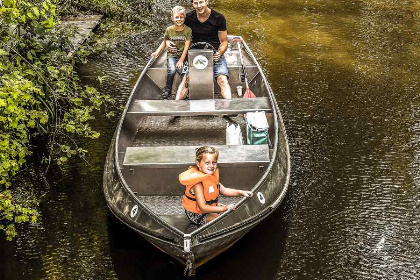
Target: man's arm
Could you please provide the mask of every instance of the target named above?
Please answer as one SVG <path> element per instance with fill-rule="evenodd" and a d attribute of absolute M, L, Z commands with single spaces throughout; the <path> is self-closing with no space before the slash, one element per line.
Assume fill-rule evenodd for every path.
<path fill-rule="evenodd" d="M 220 42 L 219 50 L 220 55 L 222 55 L 226 52 L 228 45 L 228 40 L 227 31 L 220 31 L 219 30 L 218 35 Z"/>
<path fill-rule="evenodd" d="M 215 61 L 219 60 L 222 55 L 226 52 L 228 46 L 228 42 L 227 31 L 219 31 L 218 34 L 220 45 L 218 50 L 213 56 L 213 57 Z"/>

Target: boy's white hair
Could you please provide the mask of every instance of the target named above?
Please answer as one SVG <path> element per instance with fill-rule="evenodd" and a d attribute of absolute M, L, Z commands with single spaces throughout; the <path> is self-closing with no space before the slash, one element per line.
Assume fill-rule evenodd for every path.
<path fill-rule="evenodd" d="M 186 9 L 184 7 L 180 6 L 177 6 L 173 7 L 171 12 L 171 16 L 174 16 L 174 14 L 179 13 L 179 12 L 184 14 L 185 17 L 186 13 Z"/>

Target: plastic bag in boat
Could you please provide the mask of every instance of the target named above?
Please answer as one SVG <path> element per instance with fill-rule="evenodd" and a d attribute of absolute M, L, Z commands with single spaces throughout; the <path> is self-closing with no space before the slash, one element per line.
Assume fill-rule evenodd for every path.
<path fill-rule="evenodd" d="M 256 145 L 267 144 L 269 143 L 268 130 L 269 127 L 265 113 L 266 112 L 258 111 L 256 112 L 251 112 L 246 114 L 246 122 L 247 144 L 250 145 Z"/>
<path fill-rule="evenodd" d="M 227 124 L 226 131 L 226 145 L 243 145 L 243 142 L 242 133 L 239 125 L 233 124 Z"/>

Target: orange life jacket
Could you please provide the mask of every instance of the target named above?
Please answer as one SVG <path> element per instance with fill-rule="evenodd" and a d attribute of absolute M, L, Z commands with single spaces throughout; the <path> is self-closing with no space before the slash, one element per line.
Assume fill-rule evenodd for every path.
<path fill-rule="evenodd" d="M 220 190 L 219 189 L 219 170 L 217 169 L 213 174 L 209 175 L 199 171 L 197 167 L 192 167 L 179 175 L 179 179 L 180 183 L 186 186 L 186 189 L 182 199 L 182 204 L 185 209 L 191 212 L 196 213 L 203 214 L 199 207 L 192 189 L 194 185 L 201 182 L 204 188 L 204 197 L 207 205 L 217 205 L 218 198 Z"/>

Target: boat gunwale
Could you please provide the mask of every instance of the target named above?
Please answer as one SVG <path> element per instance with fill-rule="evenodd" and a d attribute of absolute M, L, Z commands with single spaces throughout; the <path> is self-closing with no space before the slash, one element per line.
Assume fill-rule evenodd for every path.
<path fill-rule="evenodd" d="M 151 57 L 137 80 L 135 85 L 132 90 L 128 99 L 124 110 L 121 116 L 120 120 L 118 124 L 116 137 L 115 142 L 114 163 L 118 178 L 121 183 L 122 187 L 129 193 L 132 199 L 153 219 L 158 223 L 162 225 L 174 234 L 179 237 L 183 237 L 184 233 L 167 222 L 162 219 L 141 202 L 141 201 L 134 193 L 128 185 L 125 180 L 120 168 L 119 161 L 118 141 L 120 137 L 121 129 L 133 97 L 138 87 L 140 82 L 147 71 L 156 59 L 157 58 Z"/>
<path fill-rule="evenodd" d="M 250 220 L 255 218 L 261 213 L 265 212 L 267 208 L 275 209 L 284 197 L 287 190 L 290 178 L 290 155 L 287 136 L 280 111 L 271 88 L 258 62 L 250 49 L 241 36 L 228 35 L 229 38 L 240 38 L 247 54 L 251 57 L 253 61 L 256 65 L 267 88 L 270 103 L 273 109 L 275 138 L 274 139 L 274 147 L 273 152 L 274 156 L 271 160 L 265 172 L 251 190 L 255 192 L 262 186 L 271 172 L 274 164 L 278 159 L 279 127 L 278 122 L 281 121 L 281 133 L 284 138 L 285 143 L 286 165 L 286 179 L 283 185 L 283 189 L 280 195 L 268 206 L 258 211 L 258 213 L 234 225 L 233 231 L 239 229 Z M 225 212 L 219 217 L 190 233 L 186 234 L 164 220 L 154 213 L 146 206 L 140 200 L 131 189 L 126 182 L 119 166 L 119 160 L 118 143 L 123 123 L 126 117 L 129 106 L 138 87 L 143 77 L 156 59 L 152 57 L 147 63 L 132 90 L 118 124 L 115 142 L 114 163 L 117 175 L 122 186 L 130 195 L 133 200 L 151 217 L 157 222 L 162 225 L 177 236 L 181 237 L 190 236 L 198 236 L 202 231 L 206 230 L 214 224 L 219 222 L 228 217 L 232 210 Z M 227 233 L 226 229 L 233 227 L 228 227 L 211 234 L 218 235 Z M 238 208 L 249 199 L 244 197 L 237 204 Z M 141 231 L 139 228 L 137 231 Z"/>

